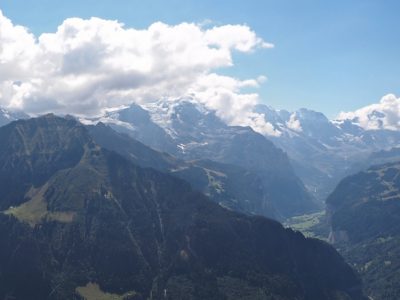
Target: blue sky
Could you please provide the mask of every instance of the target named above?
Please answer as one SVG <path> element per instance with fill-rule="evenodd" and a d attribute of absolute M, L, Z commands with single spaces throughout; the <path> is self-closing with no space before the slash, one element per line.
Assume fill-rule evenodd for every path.
<path fill-rule="evenodd" d="M 263 39 L 274 44 L 276 48 L 259 50 L 251 54 L 235 54 L 235 67 L 225 69 L 220 72 L 242 78 L 254 78 L 261 74 L 267 75 L 268 80 L 259 90 L 264 102 L 274 107 L 292 110 L 301 107 L 306 107 L 321 111 L 332 117 L 341 111 L 352 110 L 378 101 L 384 94 L 391 93 L 400 94 L 400 27 L 398 23 L 398 14 L 400 10 L 400 1 L 388 0 L 319 1 L 303 0 L 216 1 L 204 0 L 167 1 L 89 0 L 52 1 L 46 0 L 0 0 L 0 10 L 15 23 L 26 26 L 36 35 L 46 32 L 54 32 L 59 24 L 68 17 L 76 17 L 87 18 L 93 16 L 109 19 L 116 19 L 126 24 L 127 27 L 144 28 L 158 20 L 172 25 L 184 22 L 200 22 L 211 20 L 215 25 L 230 24 L 247 24 Z"/>

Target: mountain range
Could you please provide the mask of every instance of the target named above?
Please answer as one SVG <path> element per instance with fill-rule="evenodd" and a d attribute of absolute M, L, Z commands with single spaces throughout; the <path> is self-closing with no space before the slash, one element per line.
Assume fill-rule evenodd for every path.
<path fill-rule="evenodd" d="M 225 209 L 211 201 L 201 193 L 194 191 L 185 181 L 151 168 L 142 168 L 126 158 L 97 144 L 89 129 L 73 119 L 48 115 L 38 118 L 16 121 L 0 128 L 0 244 L 0 297 L 4 299 L 99 299 L 104 297 L 120 299 L 364 299 L 358 277 L 330 245 L 318 240 L 305 238 L 302 234 L 285 228 L 276 221 L 257 216 L 249 216 Z M 154 154 L 145 151 L 134 159 L 150 162 L 149 157 Z"/>
<path fill-rule="evenodd" d="M 352 119 L 330 120 L 321 113 L 306 109 L 291 112 L 284 110 L 277 110 L 262 104 L 256 106 L 253 111 L 263 115 L 265 120 L 272 126 L 274 133 L 263 137 L 249 127 L 229 126 L 218 117 L 215 112 L 190 99 L 165 100 L 143 105 L 133 104 L 126 108 L 110 111 L 100 118 L 80 119 L 85 124 L 103 123 L 122 133 L 127 134 L 143 144 L 163 153 L 167 153 L 181 161 L 209 161 L 229 169 L 238 168 L 245 172 L 235 172 L 236 174 L 250 172 L 252 177 L 260 181 L 258 192 L 264 200 L 254 206 L 245 204 L 253 201 L 236 194 L 228 196 L 229 201 L 216 200 L 229 206 L 234 206 L 248 213 L 275 217 L 281 219 L 310 212 L 324 205 L 325 200 L 342 178 L 360 170 L 361 164 L 369 159 L 375 152 L 386 151 L 399 146 L 400 131 L 388 129 L 382 125 L 372 129 L 364 128 L 356 118 Z M 20 113 L 16 115 L 1 109 L 0 114 L 0 125 L 27 116 Z M 203 180 L 201 190 L 211 189 L 207 194 L 220 194 L 221 188 L 216 188 L 221 180 L 216 183 Z M 381 124 L 382 112 L 373 111 L 367 117 L 376 124 Z M 209 177 L 203 169 L 202 178 Z M 218 169 L 214 175 L 222 173 Z"/>
<path fill-rule="evenodd" d="M 248 169 L 263 168 L 268 171 L 293 169 L 295 174 L 290 176 L 290 181 L 296 181 L 296 177 L 300 178 L 309 193 L 322 204 L 340 180 L 351 172 L 354 165 L 363 161 L 375 152 L 399 146 L 400 131 L 381 126 L 373 129 L 364 128 L 356 118 L 350 119 L 330 120 L 321 113 L 306 109 L 291 112 L 284 110 L 277 110 L 262 104 L 255 106 L 254 112 L 263 115 L 266 122 L 272 126 L 273 133 L 265 135 L 266 139 L 285 152 L 291 161 L 283 163 L 285 155 L 280 154 L 255 132 L 250 127 L 228 126 L 213 111 L 190 99 L 179 99 L 175 101 L 164 100 L 140 106 L 135 103 L 129 107 L 107 113 L 101 118 L 82 121 L 90 123 L 102 122 L 108 124 L 117 130 L 126 133 L 157 150 L 166 152 L 183 159 L 209 159 L 220 162 L 238 165 Z M 368 118 L 379 123 L 382 113 L 372 112 Z M 232 149 L 231 145 L 236 142 L 233 147 L 246 145 L 249 149 Z M 238 156 L 240 151 L 246 151 L 246 156 Z M 284 180 L 288 180 L 288 174 L 293 172 L 285 172 Z M 241 157 L 247 157 L 247 161 L 242 161 Z M 274 164 L 281 167 L 273 169 Z"/>
<path fill-rule="evenodd" d="M 307 239 L 273 221 L 256 216 L 264 216 L 282 221 L 292 217 L 320 211 L 326 197 L 327 225 L 331 227 L 330 241 L 361 276 L 364 282 L 364 292 L 375 299 L 397 299 L 399 237 L 397 233 L 397 205 L 399 194 L 400 131 L 382 127 L 371 129 L 365 128 L 355 119 L 330 120 L 320 113 L 305 109 L 294 112 L 273 109 L 264 105 L 256 106 L 254 112 L 263 115 L 274 132 L 265 136 L 248 127 L 226 125 L 215 112 L 188 98 L 142 105 L 134 104 L 96 118 L 59 117 L 48 115 L 34 119 L 21 112 L 15 113 L 0 109 L 0 127 L 0 202 L 1 242 L 6 246 L 0 253 L 0 295 L 7 299 L 28 299 L 30 294 L 37 298 L 63 299 L 73 297 L 89 299 L 107 296 L 123 299 L 143 299 L 148 297 L 174 299 L 192 298 L 239 299 L 253 298 L 306 299 L 363 299 L 360 280 L 334 250 L 323 242 Z M 320 233 L 325 232 L 324 222 L 313 228 Z M 120 261 L 111 259 L 101 262 L 102 257 L 120 257 Z M 338 273 L 346 278 L 346 282 L 337 280 Z M 279 247 L 282 257 L 274 257 Z M 28 276 L 36 278 L 26 285 Z M 265 234 L 268 244 L 261 242 Z M 249 261 L 245 253 L 252 253 Z M 128 273 L 138 269 L 138 274 Z M 221 253 L 228 255 L 222 260 Z"/>
<path fill-rule="evenodd" d="M 261 203 L 258 209 L 250 211 L 254 213 L 269 216 L 273 214 L 276 218 L 281 219 L 318 210 L 318 205 L 295 173 L 287 155 L 269 140 L 249 127 L 231 126 L 227 125 L 211 111 L 196 103 L 188 101 L 179 101 L 177 102 L 160 102 L 151 106 L 146 109 L 138 105 L 134 104 L 127 108 L 110 113 L 99 119 L 81 121 L 87 124 L 96 124 L 100 122 L 107 124 L 117 131 L 127 134 L 137 140 L 159 151 L 168 153 L 179 159 L 187 161 L 207 161 L 207 166 L 215 165 L 217 170 L 214 174 L 225 174 L 224 169 L 236 174 L 251 175 L 246 177 L 254 179 L 252 186 L 257 187 Z M 243 194 L 237 201 L 241 203 L 250 202 Z M 249 179 L 244 179 L 247 183 Z"/>
<path fill-rule="evenodd" d="M 192 187 L 208 196 L 210 199 L 224 207 L 249 214 L 276 217 L 276 214 L 272 204 L 267 197 L 267 192 L 263 188 L 262 182 L 257 174 L 240 167 L 208 160 L 202 160 L 186 161 L 175 158 L 169 154 L 158 152 L 125 134 L 117 132 L 110 127 L 100 123 L 94 126 L 90 125 L 87 127 L 91 135 L 98 144 L 105 148 L 116 152 L 138 165 L 144 167 L 150 167 L 188 181 Z"/>
<path fill-rule="evenodd" d="M 264 105 L 259 105 L 256 109 L 258 113 L 263 113 L 266 121 L 270 122 L 277 134 L 268 138 L 288 154 L 297 174 L 303 181 L 310 191 L 314 193 L 315 197 L 323 201 L 333 190 L 340 180 L 351 172 L 355 165 L 365 161 L 372 153 L 397 147 L 400 143 L 400 131 L 387 129 L 383 127 L 371 130 L 364 128 L 354 119 L 330 120 L 321 113 L 306 109 L 301 109 L 292 113 L 284 110 L 276 110 Z M 377 113 L 367 116 L 373 120 Z"/>

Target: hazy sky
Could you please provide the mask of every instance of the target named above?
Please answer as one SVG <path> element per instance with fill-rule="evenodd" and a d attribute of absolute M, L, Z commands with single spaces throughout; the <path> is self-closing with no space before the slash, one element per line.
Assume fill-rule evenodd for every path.
<path fill-rule="evenodd" d="M 234 52 L 233 67 L 221 67 L 217 74 L 224 74 L 241 79 L 256 78 L 261 75 L 267 76 L 268 80 L 260 85 L 258 92 L 263 102 L 277 108 L 283 108 L 291 110 L 301 107 L 306 107 L 321 111 L 332 117 L 342 111 L 349 111 L 378 101 L 383 96 L 389 93 L 400 94 L 400 28 L 399 23 L 400 1 L 393 0 L 339 0 L 335 1 L 289 0 L 228 1 L 194 0 L 158 0 L 135 1 L 131 0 L 72 0 L 68 1 L 44 0 L 0 0 L 0 8 L 5 16 L 14 23 L 27 27 L 36 37 L 45 32 L 55 32 L 60 24 L 67 18 L 73 17 L 88 18 L 92 16 L 120 21 L 128 27 L 139 29 L 146 28 L 153 23 L 159 21 L 172 25 L 188 22 L 208 24 L 207 26 L 220 26 L 228 24 L 247 24 L 259 37 L 275 46 L 271 49 L 257 49 L 250 53 Z"/>

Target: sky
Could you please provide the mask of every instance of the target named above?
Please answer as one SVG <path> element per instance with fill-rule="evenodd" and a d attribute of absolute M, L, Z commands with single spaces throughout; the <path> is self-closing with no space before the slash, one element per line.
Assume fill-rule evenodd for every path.
<path fill-rule="evenodd" d="M 124 28 L 147 29 L 153 24 L 160 21 L 171 26 L 178 25 L 184 22 L 193 23 L 203 28 L 222 27 L 229 24 L 236 25 L 246 25 L 248 32 L 243 34 L 250 38 L 250 31 L 256 34 L 258 41 L 254 41 L 247 49 L 238 49 L 238 44 L 229 46 L 229 52 L 230 62 L 203 62 L 208 65 L 201 72 L 217 73 L 220 80 L 224 79 L 225 86 L 231 86 L 235 94 L 241 94 L 236 90 L 251 94 L 257 93 L 258 101 L 280 109 L 294 110 L 304 106 L 322 112 L 331 118 L 343 111 L 353 111 L 361 107 L 378 102 L 385 95 L 390 93 L 400 95 L 400 26 L 398 26 L 398 13 L 400 9 L 400 2 L 395 0 L 342 0 L 334 1 L 300 0 L 250 0 L 246 1 L 190 0 L 181 1 L 149 0 L 145 1 L 123 0 L 72 0 L 68 1 L 30 0 L 0 0 L 0 11 L 15 25 L 23 25 L 37 38 L 44 33 L 55 33 L 66 18 L 76 17 L 87 19 L 93 16 L 108 20 L 116 20 L 124 24 Z M 226 83 L 231 78 L 238 80 L 234 83 Z M 247 103 L 257 101 L 252 98 Z M 210 94 L 204 93 L 204 97 Z"/>

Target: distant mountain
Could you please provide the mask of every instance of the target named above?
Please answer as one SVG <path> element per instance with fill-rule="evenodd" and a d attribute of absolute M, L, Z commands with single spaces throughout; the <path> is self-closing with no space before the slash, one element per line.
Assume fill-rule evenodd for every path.
<path fill-rule="evenodd" d="M 265 105 L 258 105 L 254 110 L 264 115 L 267 122 L 271 123 L 277 135 L 268 137 L 272 141 L 289 155 L 296 172 L 311 192 L 323 202 L 340 180 L 348 174 L 353 165 L 365 160 L 374 152 L 400 146 L 400 131 L 381 128 L 374 130 L 367 130 L 362 127 L 354 120 L 330 120 L 321 113 L 306 109 L 301 109 L 292 113 L 284 110 L 277 111 Z"/>
<path fill-rule="evenodd" d="M 386 164 L 387 163 L 400 161 L 400 149 L 399 147 L 395 147 L 388 150 L 383 150 L 371 153 L 365 160 L 361 160 L 357 162 L 350 167 L 347 172 L 348 175 L 352 175 L 362 171 L 366 171 L 368 169 L 373 166 Z"/>
<path fill-rule="evenodd" d="M 266 138 L 249 127 L 228 126 L 217 117 L 214 112 L 206 109 L 201 105 L 190 100 L 162 101 L 141 107 L 135 104 L 127 108 L 107 114 L 102 118 L 90 121 L 91 123 L 104 122 L 120 132 L 124 132 L 145 144 L 159 151 L 168 153 L 184 160 L 206 160 L 238 167 L 253 174 L 261 180 L 262 189 L 268 193 L 268 199 L 272 205 L 277 217 L 283 219 L 295 215 L 311 212 L 317 210 L 317 205 L 304 187 L 302 182 L 295 174 L 286 154 Z M 256 210 L 257 215 L 264 213 Z"/>
<path fill-rule="evenodd" d="M 85 127 L 73 120 L 47 115 L 40 118 L 17 121 L 0 128 L 0 239 L 0 299 L 71 299 L 75 298 L 156 299 L 363 299 L 358 278 L 332 247 L 318 240 L 304 238 L 302 234 L 283 228 L 278 222 L 259 217 L 251 217 L 226 210 L 210 201 L 201 193 L 193 192 L 188 183 L 150 168 L 142 169 L 123 157 L 96 144 Z"/>
<path fill-rule="evenodd" d="M 150 167 L 188 181 L 195 189 L 204 193 L 212 200 L 224 207 L 249 214 L 256 214 L 276 218 L 275 211 L 267 191 L 263 189 L 262 181 L 258 175 L 241 167 L 207 160 L 185 161 L 177 159 L 168 154 L 156 151 L 135 140 L 126 134 L 117 132 L 102 123 L 92 126 L 87 126 L 90 134 L 99 145 L 107 149 L 117 152 L 134 163 L 142 167 Z"/>
<path fill-rule="evenodd" d="M 400 161 L 372 167 L 367 170 L 343 179 L 327 200 L 327 210 L 332 230 L 330 240 L 335 243 L 348 260 L 356 267 L 364 279 L 367 293 L 374 299 L 400 299 L 399 283 L 400 279 Z M 381 157 L 386 156 L 381 153 Z"/>
<path fill-rule="evenodd" d="M 102 123 L 97 123 L 99 124 L 86 126 L 90 135 L 95 141 L 98 144 L 104 148 L 118 153 L 131 161 L 137 165 L 144 167 L 152 168 L 164 172 L 170 172 L 170 171 L 187 165 L 184 160 L 180 160 L 169 154 L 157 151 L 134 139 L 125 133 L 121 133 Z"/>
<path fill-rule="evenodd" d="M 259 169 L 264 168 L 266 172 L 291 169 L 288 165 L 292 165 L 296 174 L 304 183 L 308 191 L 322 204 L 340 180 L 351 172 L 355 164 L 359 164 L 375 152 L 400 146 L 400 131 L 379 127 L 373 130 L 364 128 L 354 119 L 330 120 L 321 113 L 306 109 L 290 112 L 283 110 L 277 110 L 262 104 L 255 106 L 254 112 L 264 115 L 265 121 L 272 125 L 275 135 L 265 137 L 286 153 L 290 159 L 290 164 L 285 161 L 284 155 L 280 154 L 255 132 L 247 127 L 228 126 L 217 117 L 214 112 L 190 99 L 185 100 L 179 99 L 175 101 L 160 101 L 142 106 L 134 104 L 127 108 L 109 113 L 99 119 L 119 131 L 124 132 L 147 145 L 185 160 L 204 159 L 241 166 L 253 170 L 253 166 Z M 253 148 L 242 149 L 251 139 Z M 290 175 L 291 185 L 295 185 L 296 175 Z M 250 160 L 242 160 L 238 153 L 245 154 Z M 283 200 L 282 203 L 287 207 L 287 200 Z M 284 211 L 283 215 L 294 215 Z M 285 170 L 286 175 L 294 172 Z M 294 198 L 291 195 L 283 198 Z M 279 168 L 273 167 L 280 164 Z"/>
<path fill-rule="evenodd" d="M 278 201 L 277 212 L 284 218 L 295 214 L 309 212 L 313 204 L 308 201 L 310 192 L 322 204 L 342 178 L 358 171 L 364 161 L 369 160 L 372 153 L 389 150 L 400 146 L 400 131 L 384 127 L 382 112 L 371 111 L 366 117 L 372 125 L 367 128 L 363 127 L 358 117 L 336 120 L 330 120 L 321 113 L 306 109 L 290 112 L 283 110 L 277 110 L 262 104 L 256 106 L 254 111 L 264 115 L 265 120 L 272 125 L 275 135 L 266 137 L 289 156 L 290 162 L 265 140 L 248 127 L 228 126 L 217 117 L 214 112 L 190 99 L 178 99 L 174 101 L 160 101 L 141 106 L 134 104 L 127 108 L 109 112 L 101 118 L 82 121 L 92 123 L 102 122 L 111 126 L 118 131 L 126 133 L 146 145 L 184 160 L 208 160 L 242 167 L 250 171 L 255 167 L 267 174 L 281 169 L 286 178 L 277 178 L 269 185 L 271 179 L 266 180 L 266 189 L 274 191 L 275 182 L 285 181 L 286 190 L 296 190 L 299 197 L 293 198 L 293 194 L 285 195 L 273 195 Z M 292 209 L 292 211 L 286 211 L 289 199 L 293 199 L 303 206 L 307 202 L 307 210 Z M 0 120 L 0 125 L 25 116 L 12 115 L 8 112 L 3 112 L 4 118 Z M 296 174 L 304 183 L 308 192 L 304 194 L 302 183 L 297 182 Z M 245 148 L 244 142 L 248 143 L 251 139 L 254 149 Z M 250 160 L 241 159 L 243 152 Z M 296 175 L 292 172 L 292 165 Z"/>
<path fill-rule="evenodd" d="M 0 107 L 0 126 L 6 125 L 7 124 L 13 121 L 20 119 L 24 119 L 29 118 L 29 116 L 22 112 L 17 112 L 9 111 L 5 109 Z"/>

